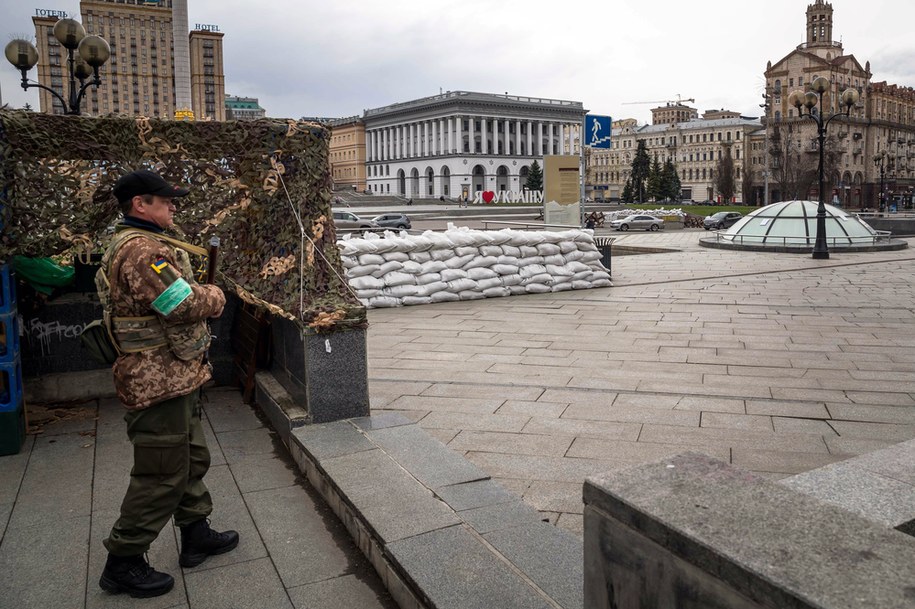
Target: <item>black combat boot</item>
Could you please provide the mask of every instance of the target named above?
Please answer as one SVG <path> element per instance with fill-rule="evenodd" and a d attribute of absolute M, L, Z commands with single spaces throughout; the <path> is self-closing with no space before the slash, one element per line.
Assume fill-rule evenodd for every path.
<path fill-rule="evenodd" d="M 159 596 L 170 591 L 175 583 L 172 576 L 155 570 L 148 563 L 143 555 L 124 557 L 109 554 L 99 584 L 102 589 L 115 595 L 126 591 L 133 598 L 146 598 Z"/>
<path fill-rule="evenodd" d="M 193 567 L 199 565 L 209 556 L 229 552 L 237 546 L 239 541 L 239 536 L 236 531 L 231 530 L 220 533 L 211 529 L 208 520 L 202 519 L 188 525 L 180 527 L 181 537 L 181 552 L 179 558 L 179 564 L 183 567 Z"/>

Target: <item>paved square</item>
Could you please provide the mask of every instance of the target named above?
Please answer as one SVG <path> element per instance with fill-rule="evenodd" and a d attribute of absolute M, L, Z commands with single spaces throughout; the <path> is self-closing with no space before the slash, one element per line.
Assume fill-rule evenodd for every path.
<path fill-rule="evenodd" d="M 703 230 L 666 233 L 621 235 L 617 244 L 678 248 L 677 252 L 613 257 L 613 288 L 369 311 L 369 376 L 373 412 L 401 411 L 559 525 L 581 534 L 581 484 L 587 475 L 685 450 L 696 450 L 776 479 L 915 438 L 915 250 L 854 254 L 832 251 L 830 260 L 814 260 L 808 255 L 723 251 L 698 246 Z"/>

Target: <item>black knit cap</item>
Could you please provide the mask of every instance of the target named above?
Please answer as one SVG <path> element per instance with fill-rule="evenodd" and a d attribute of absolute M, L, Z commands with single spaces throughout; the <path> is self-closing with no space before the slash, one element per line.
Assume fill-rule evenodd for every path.
<path fill-rule="evenodd" d="M 162 177 L 151 171 L 143 169 L 131 172 L 119 178 L 113 189 L 113 193 L 120 203 L 130 201 L 134 196 L 143 195 L 154 195 L 172 198 L 183 197 L 189 194 L 189 190 L 168 184 Z"/>

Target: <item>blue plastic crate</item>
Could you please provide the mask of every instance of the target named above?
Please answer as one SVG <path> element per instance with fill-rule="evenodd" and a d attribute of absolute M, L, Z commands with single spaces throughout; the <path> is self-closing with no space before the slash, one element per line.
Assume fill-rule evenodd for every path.
<path fill-rule="evenodd" d="M 8 262 L 0 265 L 0 313 L 8 313 L 16 310 L 16 301 L 15 274 L 12 269 L 12 265 Z"/>
<path fill-rule="evenodd" d="M 18 357 L 13 361 L 0 363 L 0 412 L 6 412 L 14 410 L 23 402 L 23 388 L 21 363 Z"/>
<path fill-rule="evenodd" d="M 15 407 L 8 410 L 0 410 L 0 456 L 9 455 L 13 455 L 19 453 L 26 438 L 27 431 L 24 402 L 20 401 Z"/>
<path fill-rule="evenodd" d="M 10 362 L 19 358 L 20 352 L 20 338 L 18 313 L 14 311 L 9 313 L 0 313 L 0 362 Z"/>

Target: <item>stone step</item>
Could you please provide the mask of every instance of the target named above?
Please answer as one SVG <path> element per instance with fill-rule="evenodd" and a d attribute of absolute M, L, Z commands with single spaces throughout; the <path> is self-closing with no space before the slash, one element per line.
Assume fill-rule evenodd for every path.
<path fill-rule="evenodd" d="M 583 565 L 582 543 L 577 537 L 540 520 L 539 513 L 401 414 L 387 413 L 368 417 L 290 428 L 289 449 L 299 466 L 331 506 L 385 582 L 392 595 L 403 609 L 513 608 L 576 609 L 582 607 Z"/>

